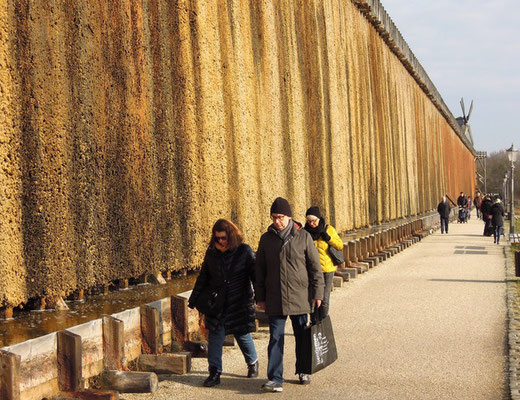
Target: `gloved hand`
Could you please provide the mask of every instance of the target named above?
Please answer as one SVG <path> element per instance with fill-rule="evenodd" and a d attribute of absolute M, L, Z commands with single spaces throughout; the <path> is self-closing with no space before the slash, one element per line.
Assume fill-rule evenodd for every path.
<path fill-rule="evenodd" d="M 329 234 L 325 231 L 321 232 L 320 235 L 321 239 L 327 242 L 331 240 L 331 238 Z"/>

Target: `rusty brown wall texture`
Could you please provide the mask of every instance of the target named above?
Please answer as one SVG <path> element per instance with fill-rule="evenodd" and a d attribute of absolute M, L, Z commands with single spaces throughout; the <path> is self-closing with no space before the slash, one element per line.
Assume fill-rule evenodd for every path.
<path fill-rule="evenodd" d="M 204 253 L 212 223 L 220 216 L 236 221 L 253 247 L 269 223 L 269 206 L 276 195 L 289 198 L 296 219 L 303 220 L 307 206 L 320 205 L 328 219 L 340 232 L 434 209 L 444 191 L 455 197 L 459 190 L 474 191 L 474 157 L 378 33 L 350 0 L 80 0 L 74 1 L 2 0 L 0 10 L 0 305 L 17 305 L 37 296 L 67 295 L 77 288 L 88 288 L 120 278 L 136 277 L 144 273 L 197 267 Z"/>

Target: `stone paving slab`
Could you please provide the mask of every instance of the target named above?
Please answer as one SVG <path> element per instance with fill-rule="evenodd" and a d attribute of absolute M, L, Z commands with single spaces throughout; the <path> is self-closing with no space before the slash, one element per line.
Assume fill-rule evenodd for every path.
<path fill-rule="evenodd" d="M 299 386 L 294 379 L 294 342 L 288 322 L 284 365 L 286 380 L 283 394 L 262 394 L 260 387 L 266 377 L 268 327 L 261 328 L 254 336 L 260 359 L 260 377 L 256 379 L 245 379 L 245 363 L 238 349 L 224 349 L 224 372 L 221 385 L 215 388 L 202 388 L 202 383 L 207 374 L 206 360 L 194 360 L 192 374 L 181 376 L 164 376 L 159 389 L 154 395 L 123 394 L 121 398 L 127 400 L 144 400 L 187 399 L 217 397 L 221 399 L 254 398 L 262 396 L 292 399 L 325 398 L 330 399 L 508 399 L 507 365 L 506 296 L 504 245 L 494 245 L 492 238 L 481 237 L 482 223 L 474 218 L 466 224 L 451 224 L 449 235 L 441 235 L 439 230 L 333 292 L 331 296 L 331 313 L 340 359 L 330 367 L 312 376 L 311 386 Z"/>

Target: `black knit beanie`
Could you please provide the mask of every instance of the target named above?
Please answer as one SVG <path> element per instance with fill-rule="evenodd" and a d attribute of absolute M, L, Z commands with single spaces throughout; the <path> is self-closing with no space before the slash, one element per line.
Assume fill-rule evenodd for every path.
<path fill-rule="evenodd" d="M 315 206 L 311 206 L 306 212 L 305 216 L 309 216 L 311 215 L 317 217 L 318 219 L 322 219 L 321 213 L 319 207 Z"/>
<path fill-rule="evenodd" d="M 277 197 L 272 204 L 270 211 L 271 214 L 282 214 L 287 216 L 292 217 L 291 207 L 290 206 L 287 200 L 281 197 Z"/>

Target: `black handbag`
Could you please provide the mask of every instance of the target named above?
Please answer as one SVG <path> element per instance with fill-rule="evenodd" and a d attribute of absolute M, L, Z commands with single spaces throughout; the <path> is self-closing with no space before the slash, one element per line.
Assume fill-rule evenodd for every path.
<path fill-rule="evenodd" d="M 225 281 L 223 285 L 219 287 L 208 286 L 203 290 L 201 292 L 197 298 L 195 304 L 195 308 L 201 313 L 207 316 L 211 316 L 216 317 L 222 312 L 227 292 L 227 282 Z"/>
<path fill-rule="evenodd" d="M 312 324 L 303 328 L 300 344 L 297 350 L 297 373 L 312 374 L 317 372 L 332 364 L 337 358 L 337 351 L 330 316 L 327 316 L 320 321 L 315 314 Z"/>
<path fill-rule="evenodd" d="M 343 251 L 342 250 L 338 250 L 333 247 L 329 245 L 328 248 L 329 255 L 333 263 L 333 265 L 337 266 L 342 264 L 345 262 L 344 257 Z"/>
<path fill-rule="evenodd" d="M 232 260 L 228 271 L 223 271 L 224 278 L 223 285 L 216 287 L 209 285 L 204 288 L 196 299 L 195 304 L 195 308 L 201 313 L 207 316 L 216 317 L 223 311 L 224 305 L 226 299 L 228 287 L 228 277 L 232 272 L 236 257 L 236 253 Z"/>

